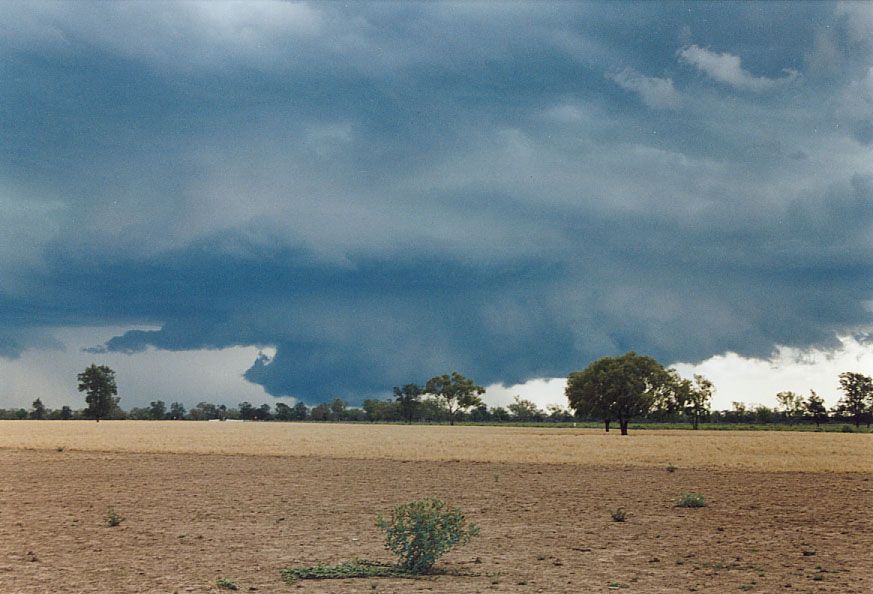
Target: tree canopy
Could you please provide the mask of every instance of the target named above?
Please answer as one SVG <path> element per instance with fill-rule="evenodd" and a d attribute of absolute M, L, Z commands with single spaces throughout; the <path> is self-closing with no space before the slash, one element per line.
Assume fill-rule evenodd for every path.
<path fill-rule="evenodd" d="M 457 413 L 482 404 L 481 395 L 485 393 L 485 389 L 456 371 L 452 371 L 451 375 L 442 375 L 433 377 L 426 383 L 425 392 L 443 400 L 448 410 L 450 425 L 454 424 Z"/>
<path fill-rule="evenodd" d="M 671 374 L 653 358 L 629 352 L 619 357 L 604 357 L 592 363 L 582 371 L 573 372 L 569 375 L 565 392 L 571 407 L 580 415 L 598 416 L 606 420 L 614 419 L 619 422 L 622 435 L 627 435 L 628 422 L 633 418 L 647 414 L 653 407 L 656 401 L 673 385 Z"/>
<path fill-rule="evenodd" d="M 844 393 L 844 397 L 837 403 L 837 411 L 851 416 L 856 427 L 860 426 L 862 420 L 869 417 L 873 408 L 873 380 L 869 377 L 860 373 L 844 372 L 839 375 L 840 386 Z"/>
<path fill-rule="evenodd" d="M 86 414 L 98 421 L 109 416 L 118 405 L 117 388 L 114 371 L 106 365 L 97 366 L 93 364 L 78 374 L 78 391 L 86 393 Z"/>

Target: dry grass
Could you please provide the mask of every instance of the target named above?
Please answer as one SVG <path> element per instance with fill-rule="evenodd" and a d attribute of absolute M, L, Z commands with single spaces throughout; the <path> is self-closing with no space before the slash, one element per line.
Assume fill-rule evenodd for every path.
<path fill-rule="evenodd" d="M 253 423 L 118 421 L 114 422 L 0 421 L 0 448 L 54 450 L 60 447 L 73 450 L 147 453 L 230 454 L 327 457 L 332 458 L 537 463 L 665 467 L 670 463 L 682 468 L 744 469 L 760 471 L 873 472 L 873 434 L 701 431 L 636 431 L 627 437 L 591 430 L 501 427 L 396 426 L 351 424 Z"/>

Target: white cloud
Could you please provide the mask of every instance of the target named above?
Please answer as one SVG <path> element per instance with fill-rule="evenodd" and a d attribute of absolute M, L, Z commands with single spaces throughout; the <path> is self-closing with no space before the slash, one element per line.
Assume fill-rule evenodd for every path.
<path fill-rule="evenodd" d="M 843 1 L 838 3 L 835 12 L 838 15 L 846 17 L 846 21 L 850 36 L 853 41 L 870 43 L 873 32 L 873 4 L 866 2 L 860 2 L 856 1 L 850 2 Z"/>
<path fill-rule="evenodd" d="M 839 348 L 832 350 L 804 350 L 780 347 L 772 359 L 747 358 L 731 352 L 715 356 L 697 364 L 679 363 L 670 364 L 684 377 L 690 378 L 696 373 L 702 374 L 714 382 L 716 389 L 712 405 L 713 410 L 728 410 L 734 401 L 776 407 L 775 395 L 779 392 L 790 390 L 807 397 L 812 388 L 824 399 L 828 406 L 833 406 L 840 397 L 838 377 L 841 372 L 852 371 L 870 375 L 873 371 L 873 345 L 864 343 L 850 337 L 843 337 Z M 532 401 L 542 408 L 550 404 L 568 405 L 564 394 L 566 382 L 565 378 L 543 378 L 512 386 L 488 385 L 484 400 L 491 406 L 507 406 L 516 395 Z"/>
<path fill-rule="evenodd" d="M 637 93 L 646 105 L 654 109 L 675 109 L 681 106 L 682 101 L 680 96 L 674 87 L 672 79 L 645 76 L 630 68 L 626 68 L 615 74 L 606 76 L 624 89 Z"/>
<path fill-rule="evenodd" d="M 743 68 L 740 57 L 727 53 L 719 53 L 694 45 L 690 45 L 677 52 L 680 60 L 693 66 L 714 80 L 727 84 L 739 89 L 761 92 L 766 91 L 791 82 L 799 76 L 797 71 L 784 68 L 782 77 L 775 79 L 762 76 L 755 76 Z"/>
<path fill-rule="evenodd" d="M 0 27 L 0 37 L 20 47 L 49 47 L 62 50 L 72 50 L 83 41 L 109 52 L 167 67 L 180 68 L 192 65 L 204 66 L 212 64 L 221 67 L 230 59 L 262 66 L 271 64 L 282 56 L 290 40 L 319 34 L 323 24 L 320 12 L 305 2 L 290 2 L 263 0 L 244 2 L 216 1 L 177 2 L 162 0 L 148 3 L 123 2 L 94 4 L 39 2 L 17 5 L 8 19 L 19 24 L 15 27 Z"/>
<path fill-rule="evenodd" d="M 245 399 L 257 405 L 266 402 L 273 404 L 278 400 L 264 392 L 262 387 L 244 380 L 243 374 L 253 362 L 259 351 L 256 347 L 234 347 L 217 350 L 163 351 L 152 349 L 132 355 L 117 353 L 92 354 L 81 350 L 101 343 L 132 328 L 125 327 L 55 328 L 53 335 L 63 347 L 57 350 L 29 349 L 15 359 L 0 359 L 0 408 L 29 408 L 32 401 L 39 397 L 50 409 L 69 404 L 75 409 L 84 407 L 83 397 L 76 390 L 76 375 L 92 363 L 105 364 L 115 370 L 123 409 L 147 405 L 151 400 L 181 401 L 189 408 L 201 400 L 234 406 Z M 266 354 L 274 355 L 272 348 Z"/>

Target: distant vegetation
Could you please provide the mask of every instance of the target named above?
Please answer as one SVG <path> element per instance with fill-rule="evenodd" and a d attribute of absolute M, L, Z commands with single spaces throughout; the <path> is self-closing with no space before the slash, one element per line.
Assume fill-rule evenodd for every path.
<path fill-rule="evenodd" d="M 350 406 L 340 397 L 309 407 L 304 402 L 254 405 L 243 401 L 235 407 L 203 401 L 188 409 L 180 402 L 151 401 L 147 407 L 121 408 L 113 371 L 109 367 L 92 365 L 78 375 L 78 389 L 86 395 L 86 407 L 77 411 L 66 405 L 54 410 L 47 408 L 39 397 L 34 400 L 30 408 L 0 409 L 0 420 L 82 420 L 86 419 L 137 420 L 215 420 L 467 424 L 512 424 L 554 426 L 603 426 L 608 431 L 613 420 L 625 434 L 631 419 L 641 428 L 758 428 L 857 431 L 864 425 L 869 432 L 873 416 L 873 379 L 860 373 L 846 372 L 838 376 L 843 397 L 829 411 L 820 396 L 813 391 L 806 397 L 788 390 L 776 394 L 777 407 L 733 402 L 729 410 L 711 410 L 710 405 L 715 388 L 709 380 L 699 374 L 688 380 L 649 357 L 628 353 L 620 357 L 606 357 L 594 362 L 584 370 L 569 374 L 566 393 L 570 407 L 554 404 L 541 409 L 533 402 L 517 396 L 506 406 L 489 407 L 480 399 L 486 390 L 458 372 L 434 377 L 422 385 L 411 383 L 393 389 L 393 399 L 365 399 L 360 407 Z"/>

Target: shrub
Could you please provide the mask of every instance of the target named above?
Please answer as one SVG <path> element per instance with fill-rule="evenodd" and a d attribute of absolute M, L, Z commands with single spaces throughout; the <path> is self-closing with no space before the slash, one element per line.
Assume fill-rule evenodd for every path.
<path fill-rule="evenodd" d="M 851 425 L 845 424 L 841 427 L 841 432 L 844 433 L 854 433 L 854 429 Z"/>
<path fill-rule="evenodd" d="M 623 508 L 619 508 L 611 512 L 611 514 L 613 521 L 618 522 L 624 522 L 626 518 L 626 513 Z"/>
<path fill-rule="evenodd" d="M 223 589 L 232 590 L 237 591 L 239 588 L 238 584 L 229 579 L 223 578 L 218 578 L 216 581 L 216 587 Z"/>
<path fill-rule="evenodd" d="M 106 522 L 109 527 L 115 527 L 119 525 L 125 519 L 113 508 L 109 508 L 107 512 L 106 518 Z"/>
<path fill-rule="evenodd" d="M 705 499 L 703 495 L 698 493 L 683 493 L 677 502 L 676 506 L 686 508 L 695 508 L 706 507 Z"/>
<path fill-rule="evenodd" d="M 666 471 L 670 473 L 672 473 L 676 471 L 677 469 L 677 467 L 671 463 L 666 466 Z"/>
<path fill-rule="evenodd" d="M 385 531 L 386 535 L 385 547 L 398 557 L 398 566 L 411 573 L 422 574 L 429 572 L 436 560 L 457 545 L 465 544 L 479 533 L 479 527 L 472 523 L 468 524 L 462 511 L 452 507 L 437 499 L 425 499 L 396 506 L 389 520 L 379 515 L 376 522 L 377 526 Z"/>

